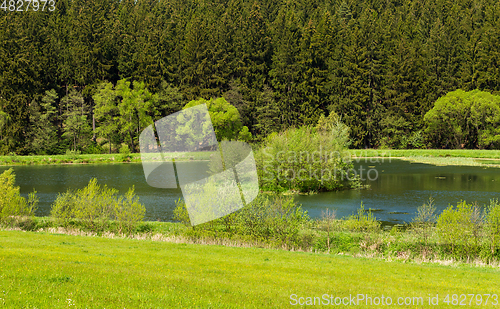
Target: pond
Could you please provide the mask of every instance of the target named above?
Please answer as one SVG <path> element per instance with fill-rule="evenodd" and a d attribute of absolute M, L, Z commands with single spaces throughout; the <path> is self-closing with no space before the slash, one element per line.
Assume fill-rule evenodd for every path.
<path fill-rule="evenodd" d="M 395 224 L 411 221 L 418 207 L 432 196 L 439 211 L 462 200 L 469 202 L 478 202 L 481 206 L 488 203 L 491 198 L 500 198 L 500 169 L 491 167 L 436 166 L 393 159 L 390 161 L 386 158 L 385 162 L 372 162 L 376 159 L 363 160 L 355 164 L 355 169 L 362 172 L 365 184 L 370 185 L 369 189 L 319 193 L 314 195 L 301 195 L 296 198 L 313 218 L 320 217 L 327 208 L 335 210 L 337 217 L 348 216 L 355 212 L 363 201 L 365 209 L 372 208 L 377 219 Z M 129 164 L 65 165 L 13 166 L 16 176 L 16 185 L 21 186 L 21 193 L 25 196 L 35 188 L 41 201 L 35 215 L 44 216 L 49 214 L 51 205 L 59 193 L 64 192 L 68 189 L 77 189 L 85 187 L 89 180 L 94 177 L 101 183 L 118 189 L 123 195 L 131 186 L 135 186 L 136 193 L 146 208 L 146 220 L 157 220 L 166 221 L 171 220 L 176 200 L 182 196 L 180 189 L 160 189 L 151 187 L 145 182 L 142 164 L 133 163 Z M 180 162 L 176 164 L 193 164 L 197 173 L 206 173 L 206 162 Z M 0 166 L 0 173 L 10 167 Z"/>

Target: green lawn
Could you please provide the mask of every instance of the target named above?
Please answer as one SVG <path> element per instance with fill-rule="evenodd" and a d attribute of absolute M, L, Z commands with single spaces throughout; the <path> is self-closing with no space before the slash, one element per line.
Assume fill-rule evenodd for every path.
<path fill-rule="evenodd" d="M 331 255 L 263 249 L 165 243 L 144 240 L 114 239 L 12 231 L 0 231 L 0 307 L 5 308 L 231 308 L 286 308 L 301 297 L 321 297 L 326 294 L 344 298 L 350 295 L 365 294 L 372 297 L 390 297 L 394 305 L 384 307 L 418 308 L 437 308 L 448 307 L 442 302 L 447 294 L 463 294 L 500 294 L 500 270 L 487 267 L 424 265 Z M 424 305 L 397 306 L 398 297 L 422 297 Z M 428 296 L 439 295 L 439 306 L 429 306 Z M 357 308 L 374 308 L 362 302 Z M 482 308 L 491 307 L 493 298 L 489 299 L 488 306 L 484 306 L 485 295 Z M 469 308 L 470 295 L 465 302 Z"/>

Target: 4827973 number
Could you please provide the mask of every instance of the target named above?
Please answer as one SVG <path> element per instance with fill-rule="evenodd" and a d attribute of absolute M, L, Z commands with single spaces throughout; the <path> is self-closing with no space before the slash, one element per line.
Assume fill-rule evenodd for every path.
<path fill-rule="evenodd" d="M 4 0 L 0 0 L 1 3 L 0 10 L 15 12 L 13 11 L 21 11 L 19 12 L 31 10 L 36 11 L 44 11 L 46 10 L 51 11 L 55 11 L 55 0 Z"/>

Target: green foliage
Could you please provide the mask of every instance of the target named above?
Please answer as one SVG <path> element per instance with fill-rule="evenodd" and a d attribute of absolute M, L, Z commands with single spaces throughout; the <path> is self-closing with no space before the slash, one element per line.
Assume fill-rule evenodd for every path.
<path fill-rule="evenodd" d="M 401 115 L 399 118 L 388 116 L 383 118 L 380 123 L 382 127 L 381 133 L 382 137 L 380 140 L 380 148 L 387 148 L 406 149 L 411 148 L 423 148 L 425 145 L 424 137 L 421 130 L 414 130 L 411 122 L 406 120 Z"/>
<path fill-rule="evenodd" d="M 28 200 L 20 195 L 20 188 L 15 186 L 15 175 L 12 168 L 0 173 L 0 223 L 7 224 L 12 224 L 19 220 L 22 217 L 33 216 L 37 208 L 38 199 L 35 191 L 30 194 Z"/>
<path fill-rule="evenodd" d="M 182 93 L 178 88 L 173 86 L 165 81 L 162 81 L 159 91 L 157 94 L 156 108 L 159 113 L 154 119 L 157 120 L 163 117 L 179 111 L 183 108 L 184 97 Z"/>
<path fill-rule="evenodd" d="M 108 150 L 111 154 L 112 136 L 118 134 L 119 130 L 117 120 L 116 122 L 116 117 L 118 117 L 117 96 L 112 83 L 102 83 L 99 84 L 96 92 L 93 97 L 95 104 L 94 113 L 96 121 L 98 124 L 96 130 L 97 136 L 108 139 L 109 148 Z"/>
<path fill-rule="evenodd" d="M 155 112 L 153 108 L 156 98 L 146 87 L 144 82 L 133 82 L 133 89 L 130 88 L 131 82 L 124 79 L 117 81 L 115 89 L 116 95 L 121 98 L 117 105 L 119 116 L 114 118 L 117 122 L 120 132 L 125 138 L 132 152 L 137 152 L 137 148 L 139 135 L 144 128 L 152 122 L 152 117 Z"/>
<path fill-rule="evenodd" d="M 145 213 L 145 208 L 139 201 L 139 197 L 135 196 L 134 187 L 131 187 L 124 196 L 119 196 L 115 204 L 114 214 L 114 218 L 118 221 L 119 227 L 119 232 L 131 234 L 133 232 L 138 223 L 142 221 L 144 217 Z"/>
<path fill-rule="evenodd" d="M 221 97 L 216 99 L 206 100 L 202 99 L 191 101 L 185 105 L 183 109 L 185 109 L 196 106 L 200 104 L 206 104 L 208 109 L 217 140 L 236 140 L 241 138 L 241 140 L 247 141 L 251 139 L 251 134 L 246 126 L 242 125 L 240 114 L 236 108 Z"/>
<path fill-rule="evenodd" d="M 81 93 L 72 90 L 69 94 L 62 98 L 61 103 L 64 109 L 63 118 L 63 132 L 62 136 L 68 139 L 73 146 L 71 150 L 80 150 L 87 147 L 90 143 L 91 128 L 87 118 L 87 115 L 89 107 L 86 103 Z"/>
<path fill-rule="evenodd" d="M 275 132 L 279 132 L 281 128 L 280 109 L 275 99 L 275 94 L 270 87 L 266 86 L 262 92 L 258 94 L 256 101 L 256 111 L 255 122 L 254 128 L 258 133 L 264 137 L 269 135 Z"/>
<path fill-rule="evenodd" d="M 185 203 L 180 197 L 175 203 L 176 206 L 173 213 L 173 220 L 178 221 L 187 226 L 191 226 L 191 224 L 188 211 L 187 210 Z"/>
<path fill-rule="evenodd" d="M 302 210 L 300 206 L 295 203 L 293 197 L 287 196 L 267 197 L 269 196 L 258 196 L 254 201 L 239 211 L 236 215 L 235 221 L 237 225 L 237 230 L 244 235 L 249 235 L 260 240 L 271 239 L 278 240 L 281 244 L 296 245 L 298 240 L 299 230 L 306 222 L 308 218 L 307 212 Z"/>
<path fill-rule="evenodd" d="M 488 240 L 490 246 L 491 254 L 495 253 L 500 242 L 500 204 L 498 199 L 492 199 L 489 204 L 485 211 L 486 212 L 485 216 L 486 220 L 485 229 Z"/>
<path fill-rule="evenodd" d="M 299 232 L 303 225 L 307 223 L 308 219 L 307 212 L 303 211 L 301 207 L 295 203 L 293 197 L 287 196 L 267 196 L 259 195 L 257 198 L 240 210 L 236 212 L 219 219 L 196 226 L 191 231 L 192 236 L 197 237 L 211 235 L 215 236 L 218 233 L 232 237 L 239 236 L 255 242 L 265 242 L 280 246 L 297 247 L 300 241 Z M 184 201 L 178 200 L 174 212 L 174 219 L 179 221 L 186 225 L 190 225 L 189 216 Z"/>
<path fill-rule="evenodd" d="M 372 232 L 376 232 L 380 230 L 380 222 L 376 220 L 376 219 L 371 210 L 366 211 L 362 202 L 360 207 L 357 211 L 357 213 L 352 215 L 345 220 L 344 225 L 348 230 L 358 232 L 368 233 Z"/>
<path fill-rule="evenodd" d="M 36 154 L 53 154 L 57 152 L 57 145 L 58 141 L 57 136 L 57 129 L 55 125 L 58 119 L 56 107 L 56 101 L 59 97 L 54 89 L 46 91 L 41 103 L 39 104 L 35 99 L 30 106 L 30 126 L 27 134 L 29 142 L 27 146 L 30 152 L 34 152 Z"/>
<path fill-rule="evenodd" d="M 256 162 L 258 166 L 259 180 L 262 189 L 266 191 L 278 191 L 295 190 L 300 192 L 321 191 L 328 191 L 349 188 L 357 186 L 356 178 L 350 170 L 353 166 L 345 151 L 349 143 L 349 128 L 342 123 L 337 115 L 333 113 L 328 118 L 321 117 L 317 127 L 309 127 L 291 128 L 278 134 L 272 134 L 266 139 L 256 155 Z"/>
<path fill-rule="evenodd" d="M 119 152 L 121 156 L 121 160 L 124 161 L 129 161 L 130 159 L 130 150 L 128 146 L 129 145 L 124 144 L 120 147 Z"/>
<path fill-rule="evenodd" d="M 437 225 L 436 225 L 438 234 L 444 243 L 450 245 L 452 254 L 466 255 L 468 259 L 472 258 L 476 255 L 481 236 L 480 232 L 484 223 L 483 215 L 477 205 L 473 204 L 467 204 L 464 200 L 455 207 L 451 205 L 443 211 L 437 220 Z"/>
<path fill-rule="evenodd" d="M 434 198 L 430 197 L 428 202 L 417 208 L 417 216 L 413 218 L 411 225 L 411 229 L 422 239 L 425 245 L 427 245 L 430 237 L 432 234 L 432 229 L 435 224 L 437 218 L 436 213 L 436 207 L 434 203 Z"/>
<path fill-rule="evenodd" d="M 111 147 L 114 137 L 119 135 L 127 142 L 129 149 L 133 152 L 137 152 L 139 134 L 145 127 L 151 123 L 153 119 L 159 112 L 154 108 L 157 101 L 157 96 L 152 94 L 146 87 L 145 83 L 135 81 L 132 83 L 126 79 L 119 79 L 114 88 L 112 83 L 102 83 L 98 85 L 97 90 L 93 97 L 95 104 L 95 114 L 96 120 L 99 124 L 96 130 L 98 135 L 108 140 L 109 148 L 109 153 L 111 153 Z"/>
<path fill-rule="evenodd" d="M 143 205 L 139 203 L 133 188 L 129 190 L 125 196 L 117 196 L 118 190 L 99 185 L 94 177 L 85 188 L 74 191 L 70 190 L 59 195 L 52 206 L 51 211 L 51 216 L 55 218 L 58 224 L 68 226 L 77 222 L 81 223 L 84 228 L 94 232 L 104 232 L 109 226 L 110 220 L 114 220 L 118 221 L 120 233 L 131 233 L 139 221 L 142 221 L 145 213 L 145 209 Z"/>
<path fill-rule="evenodd" d="M 500 125 L 500 96 L 496 96 L 487 92 L 476 90 L 468 92 L 461 90 L 456 90 L 437 100 L 433 108 L 426 114 L 424 119 L 427 126 L 425 131 L 429 140 L 434 147 L 459 148 L 497 148 L 500 144 L 500 130 L 498 129 Z"/>
<path fill-rule="evenodd" d="M 81 151 L 77 150 L 72 150 L 68 149 L 65 154 L 68 157 L 73 160 L 79 159 L 81 154 Z"/>
<path fill-rule="evenodd" d="M 243 127 L 260 139 L 291 126 L 314 125 L 322 114 L 334 110 L 351 129 L 352 148 L 368 148 L 384 146 L 394 148 L 418 148 L 426 146 L 424 136 L 434 147 L 499 148 L 496 108 L 485 104 L 470 116 L 479 120 L 464 125 L 460 121 L 448 121 L 448 129 L 431 128 L 428 133 L 420 134 L 432 122 L 423 118 L 439 98 L 456 89 L 486 91 L 497 94 L 500 90 L 500 71 L 496 69 L 500 59 L 498 2 L 490 0 L 472 7 L 468 0 L 450 4 L 443 0 L 416 5 L 409 0 L 383 5 L 375 1 L 360 0 L 356 1 L 275 2 L 257 1 L 249 3 L 234 1 L 225 5 L 194 0 L 161 2 L 151 5 L 138 1 L 64 1 L 58 4 L 57 14 L 39 16 L 33 11 L 23 14 L 0 15 L 0 42 L 7 42 L 0 47 L 0 154 L 63 153 L 69 147 L 85 151 L 87 141 L 81 135 L 83 115 L 61 118 L 66 110 L 63 102 L 56 100 L 52 105 L 59 115 L 50 121 L 56 129 L 55 142 L 43 143 L 42 135 L 51 135 L 50 130 L 33 130 L 37 125 L 35 119 L 45 112 L 39 99 L 53 89 L 59 98 L 78 90 L 88 106 L 85 116 L 88 123 L 95 119 L 95 133 L 108 141 L 110 146 L 126 141 L 132 152 L 137 151 L 137 132 L 144 128 L 144 124 L 180 110 L 187 101 L 202 97 L 225 97 L 239 112 Z M 114 84 L 128 78 L 130 85 L 118 88 L 124 96 L 113 94 L 114 99 L 100 94 L 103 80 Z M 110 110 L 97 112 L 99 96 L 113 105 Z M 150 100 L 143 88 L 155 93 L 156 100 Z M 145 113 L 141 101 L 149 105 Z M 438 120 L 436 124 L 447 126 Z"/>

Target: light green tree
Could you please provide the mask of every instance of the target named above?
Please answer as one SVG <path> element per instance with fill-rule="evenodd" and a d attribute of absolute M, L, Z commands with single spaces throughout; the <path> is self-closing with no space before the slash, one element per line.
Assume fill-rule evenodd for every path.
<path fill-rule="evenodd" d="M 107 139 L 109 146 L 109 153 L 111 153 L 112 141 L 112 136 L 118 132 L 118 125 L 115 119 L 118 117 L 117 95 L 116 94 L 112 83 L 101 83 L 93 97 L 95 104 L 94 114 L 98 125 L 96 128 L 96 132 L 99 136 Z"/>
<path fill-rule="evenodd" d="M 115 119 L 118 126 L 119 131 L 123 136 L 127 142 L 132 152 L 137 152 L 137 142 L 140 132 L 152 122 L 153 117 L 156 113 L 153 107 L 154 107 L 157 96 L 152 94 L 146 87 L 144 83 L 135 81 L 132 84 L 134 88 L 130 88 L 131 82 L 125 79 L 123 79 L 118 81 L 114 91 L 119 100 L 117 106 L 119 114 Z"/>
<path fill-rule="evenodd" d="M 222 97 L 220 98 L 212 99 L 208 100 L 202 99 L 192 101 L 185 105 L 184 109 L 196 106 L 200 104 L 206 104 L 208 109 L 216 136 L 219 141 L 226 139 L 229 140 L 235 140 L 240 139 L 246 141 L 251 140 L 251 135 L 247 127 L 242 125 L 240 115 L 237 109 L 229 103 Z"/>
<path fill-rule="evenodd" d="M 15 175 L 12 168 L 0 174 L 0 223 L 10 223 L 17 219 L 20 216 L 33 216 L 37 207 L 38 199 L 36 196 L 36 191 L 30 194 L 28 200 L 20 195 L 20 188 L 15 185 Z"/>
<path fill-rule="evenodd" d="M 449 93 L 436 101 L 433 108 L 427 112 L 424 118 L 426 125 L 425 132 L 430 142 L 434 147 L 469 148 L 495 148 L 500 146 L 500 96 L 496 96 L 484 91 L 475 90 L 468 92 L 459 89 Z"/>

